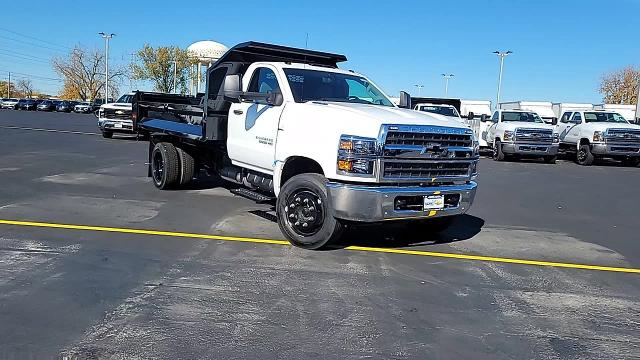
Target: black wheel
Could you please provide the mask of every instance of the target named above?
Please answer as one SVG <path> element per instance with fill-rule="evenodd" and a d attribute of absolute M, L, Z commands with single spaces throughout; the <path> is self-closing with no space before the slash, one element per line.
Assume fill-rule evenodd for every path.
<path fill-rule="evenodd" d="M 578 148 L 576 160 L 578 164 L 585 166 L 587 166 L 592 165 L 594 161 L 594 157 L 592 153 L 591 154 L 590 146 L 588 145 L 580 145 L 579 150 Z"/>
<path fill-rule="evenodd" d="M 180 167 L 177 150 L 173 144 L 164 142 L 157 143 L 152 151 L 151 160 L 151 171 L 154 184 L 158 189 L 168 189 L 175 185 L 178 182 L 180 174 Z"/>
<path fill-rule="evenodd" d="M 176 148 L 179 160 L 180 166 L 180 172 L 178 182 L 181 185 L 185 185 L 189 183 L 193 179 L 195 172 L 195 161 L 193 157 L 187 152 L 181 148 Z"/>
<path fill-rule="evenodd" d="M 103 138 L 112 138 L 113 134 L 113 132 L 107 131 L 102 131 L 102 134 Z"/>
<path fill-rule="evenodd" d="M 319 174 L 301 174 L 293 177 L 287 181 L 281 189 L 278 197 L 276 206 L 278 217 L 278 224 L 282 232 L 293 245 L 307 249 L 318 249 L 339 238 L 343 231 L 343 225 L 334 216 L 334 211 L 329 202 L 325 177 Z"/>
<path fill-rule="evenodd" d="M 502 161 L 505 159 L 505 155 L 502 150 L 502 145 L 500 140 L 495 140 L 493 148 L 493 157 L 492 155 L 493 160 L 498 161 Z"/>
<path fill-rule="evenodd" d="M 622 163 L 624 166 L 633 167 L 638 167 L 636 166 L 640 165 L 640 157 L 626 157 L 622 159 Z"/>
<path fill-rule="evenodd" d="M 545 156 L 544 158 L 544 162 L 550 164 L 555 164 L 557 159 L 557 155 L 552 155 L 548 156 Z"/>
<path fill-rule="evenodd" d="M 450 227 L 457 216 L 447 216 L 445 217 L 429 218 L 417 220 L 410 221 L 409 226 L 412 231 L 424 233 L 438 233 L 443 231 Z"/>

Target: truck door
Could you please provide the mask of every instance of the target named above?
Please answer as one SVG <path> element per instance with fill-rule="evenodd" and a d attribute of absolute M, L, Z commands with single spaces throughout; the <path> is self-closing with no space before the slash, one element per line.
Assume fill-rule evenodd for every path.
<path fill-rule="evenodd" d="M 250 101 L 231 104 L 229 112 L 227 147 L 229 157 L 234 164 L 269 174 L 273 174 L 276 144 L 280 117 L 285 105 L 277 106 L 269 105 L 263 102 Z M 280 92 L 279 82 L 275 71 L 268 67 L 257 67 L 252 73 L 246 91 L 263 93 Z"/>
<path fill-rule="evenodd" d="M 495 111 L 491 119 L 491 123 L 487 129 L 486 133 L 485 134 L 485 141 L 487 142 L 488 146 L 492 146 L 495 138 L 496 136 L 496 132 L 499 121 L 499 117 L 500 115 L 499 111 Z"/>
<path fill-rule="evenodd" d="M 572 113 L 574 112 L 569 111 L 563 113 L 556 126 L 560 141 L 564 141 L 564 139 L 569 129 L 575 124 L 570 123 Z"/>
<path fill-rule="evenodd" d="M 578 125 L 582 123 L 583 119 L 582 118 L 582 114 L 579 112 L 574 112 L 568 124 L 564 138 L 563 142 L 572 143 L 577 143 L 579 139 L 579 127 Z"/>

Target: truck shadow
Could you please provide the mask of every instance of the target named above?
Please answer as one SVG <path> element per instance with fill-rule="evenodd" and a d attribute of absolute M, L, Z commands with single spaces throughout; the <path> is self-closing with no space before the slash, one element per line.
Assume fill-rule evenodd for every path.
<path fill-rule="evenodd" d="M 454 223 L 445 231 L 438 233 L 416 233 L 405 223 L 390 224 L 358 225 L 349 227 L 340 240 L 327 249 L 341 249 L 350 246 L 359 246 L 389 248 L 410 247 L 449 243 L 467 240 L 472 238 L 480 232 L 486 221 L 473 215 L 464 214 L 455 219 Z"/>

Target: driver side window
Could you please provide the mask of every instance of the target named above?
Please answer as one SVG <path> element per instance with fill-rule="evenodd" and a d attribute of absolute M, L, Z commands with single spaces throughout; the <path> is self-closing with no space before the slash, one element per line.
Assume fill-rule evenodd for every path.
<path fill-rule="evenodd" d="M 262 67 L 255 70 L 252 77 L 249 87 L 248 91 L 251 92 L 264 93 L 275 92 L 279 92 L 280 90 L 277 78 L 275 74 L 271 69 Z"/>
<path fill-rule="evenodd" d="M 582 118 L 580 113 L 579 112 L 575 112 L 571 120 L 571 122 L 576 123 L 578 124 L 582 122 Z"/>

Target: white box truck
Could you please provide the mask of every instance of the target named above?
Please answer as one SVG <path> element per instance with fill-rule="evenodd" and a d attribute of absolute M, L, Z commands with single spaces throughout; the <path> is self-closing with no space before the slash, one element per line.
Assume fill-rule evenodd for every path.
<path fill-rule="evenodd" d="M 587 103 L 553 103 L 552 108 L 557 119 L 561 119 L 562 115 L 568 112 L 593 110 L 593 104 Z"/>
<path fill-rule="evenodd" d="M 635 118 L 636 105 L 618 104 L 599 104 L 594 106 L 594 110 L 603 110 L 608 111 L 615 112 L 621 115 L 626 120 L 630 122 L 634 122 Z"/>
<path fill-rule="evenodd" d="M 474 118 L 479 119 L 484 115 L 488 118 L 490 118 L 492 113 L 491 110 L 491 102 L 484 100 L 461 100 L 460 111 L 461 116 L 464 118 L 468 117 L 469 113 L 474 113 Z"/>
<path fill-rule="evenodd" d="M 543 101 L 515 101 L 513 102 L 504 102 L 499 104 L 499 108 L 505 110 L 521 110 L 534 112 L 538 114 L 546 124 L 551 124 L 555 123 L 558 117 L 556 115 L 553 111 L 551 102 Z"/>

